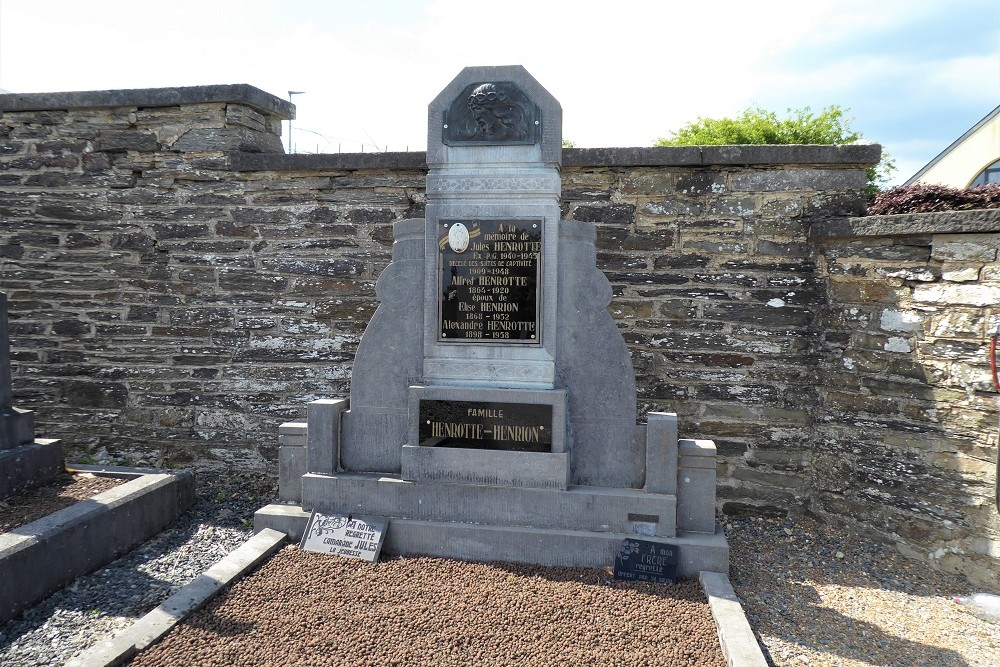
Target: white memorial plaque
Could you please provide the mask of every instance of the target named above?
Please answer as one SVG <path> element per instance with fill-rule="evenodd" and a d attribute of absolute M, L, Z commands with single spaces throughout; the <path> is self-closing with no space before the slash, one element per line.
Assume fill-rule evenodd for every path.
<path fill-rule="evenodd" d="M 327 515 L 314 511 L 308 523 L 300 545 L 303 549 L 314 552 L 360 559 L 370 562 L 377 562 L 382 546 L 388 520 L 369 517 L 357 517 L 337 514 Z"/>

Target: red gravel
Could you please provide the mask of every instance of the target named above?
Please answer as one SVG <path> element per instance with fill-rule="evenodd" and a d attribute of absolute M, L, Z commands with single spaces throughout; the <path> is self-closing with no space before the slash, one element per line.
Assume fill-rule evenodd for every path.
<path fill-rule="evenodd" d="M 610 569 L 552 568 L 501 563 L 479 564 L 432 558 L 399 558 L 371 564 L 307 552 L 291 545 L 180 625 L 161 642 L 135 658 L 133 666 L 248 665 L 291 666 L 348 665 L 530 665 L 725 666 L 710 611 L 697 580 L 683 580 L 672 586 L 611 581 Z"/>
<path fill-rule="evenodd" d="M 100 477 L 85 473 L 70 474 L 63 473 L 46 483 L 0 499 L 0 533 L 11 531 L 78 502 L 92 497 L 102 492 L 124 483 L 126 480 L 107 477 Z"/>

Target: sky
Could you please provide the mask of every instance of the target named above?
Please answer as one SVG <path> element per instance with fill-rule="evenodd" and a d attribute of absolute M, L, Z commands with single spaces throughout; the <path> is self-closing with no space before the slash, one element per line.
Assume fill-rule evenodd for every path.
<path fill-rule="evenodd" d="M 420 151 L 426 148 L 427 105 L 465 66 L 522 64 L 563 106 L 563 135 L 578 147 L 645 146 L 696 119 L 732 116 L 752 105 L 782 113 L 788 108 L 842 106 L 866 140 L 882 144 L 898 166 L 891 182 L 903 182 L 1000 104 L 1000 0 L 753 0 L 675 1 L 507 0 L 501 3 L 451 0 L 0 0 L 0 88 L 17 93 L 248 83 L 285 99 L 296 90 L 292 138 L 296 152 Z"/>

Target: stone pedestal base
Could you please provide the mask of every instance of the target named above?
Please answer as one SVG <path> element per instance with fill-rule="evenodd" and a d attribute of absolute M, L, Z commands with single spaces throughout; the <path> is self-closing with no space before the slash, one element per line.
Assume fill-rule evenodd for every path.
<path fill-rule="evenodd" d="M 650 493 L 639 490 L 576 486 L 565 490 L 538 488 L 404 480 L 399 477 L 359 473 L 339 473 L 335 475 L 306 474 L 302 479 L 302 507 L 330 513 L 361 514 L 400 519 L 498 526 L 513 526 L 551 530 L 560 529 L 654 535 L 664 537 L 676 536 L 676 496 Z"/>
<path fill-rule="evenodd" d="M 721 529 L 717 527 L 715 534 L 681 533 L 669 538 L 637 535 L 633 532 L 601 532 L 594 530 L 577 530 L 485 525 L 416 519 L 391 519 L 382 552 L 397 555 L 425 555 L 475 561 L 498 561 L 541 564 L 556 566 L 611 567 L 623 539 L 633 537 L 676 545 L 679 553 L 678 574 L 683 577 L 696 577 L 701 571 L 728 572 L 729 549 Z M 294 540 L 299 540 L 306 526 L 310 513 L 296 505 L 268 505 L 255 513 L 254 531 L 270 528 L 284 532 Z"/>
<path fill-rule="evenodd" d="M 611 567 L 616 550 L 627 536 L 678 545 L 680 553 L 679 573 L 695 577 L 699 571 L 728 572 L 728 546 L 715 521 L 715 445 L 708 440 L 678 440 L 675 414 L 650 413 L 648 426 L 638 427 L 646 438 L 645 483 L 643 489 L 571 484 L 566 447 L 562 441 L 553 443 L 553 451 L 544 453 L 436 448 L 417 445 L 416 428 L 411 429 L 411 443 L 401 447 L 402 471 L 393 473 L 337 472 L 308 472 L 309 460 L 335 461 L 338 444 L 331 427 L 339 402 L 311 402 L 308 422 L 285 423 L 280 427 L 280 500 L 294 504 L 266 506 L 255 515 L 255 529 L 270 528 L 286 532 L 292 539 L 299 539 L 311 511 L 384 517 L 390 521 L 385 550 L 393 554 L 430 555 L 480 561 L 497 560 L 555 565 Z M 459 391 L 452 388 L 433 388 L 428 395 L 438 399 L 436 392 Z M 415 391 L 411 412 L 415 418 L 416 401 L 425 396 Z M 511 399 L 506 393 L 490 398 L 500 402 Z"/>
<path fill-rule="evenodd" d="M 269 505 L 255 514 L 255 530 L 270 528 L 286 532 L 293 539 L 300 538 L 310 511 L 377 516 L 390 519 L 385 551 L 396 555 L 429 555 L 477 561 L 505 561 L 570 566 L 610 567 L 623 538 L 632 537 L 678 545 L 681 559 L 678 571 L 684 576 L 696 576 L 701 571 L 728 572 L 728 547 L 721 531 L 713 522 L 702 532 L 678 530 L 678 500 L 677 495 L 606 487 L 571 486 L 565 489 L 520 487 L 405 479 L 392 475 L 341 472 L 334 474 L 304 474 L 300 481 L 300 505 Z"/>

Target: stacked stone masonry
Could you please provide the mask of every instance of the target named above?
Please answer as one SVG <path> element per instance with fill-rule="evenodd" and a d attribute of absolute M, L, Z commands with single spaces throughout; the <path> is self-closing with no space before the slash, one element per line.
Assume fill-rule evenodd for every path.
<path fill-rule="evenodd" d="M 898 544 L 903 552 L 965 575 L 995 590 L 1000 587 L 1000 529 L 995 501 L 995 474 L 1000 398 L 994 391 L 989 365 L 989 331 L 1000 322 L 1000 210 L 860 218 L 812 226 L 819 274 L 826 286 L 827 302 L 819 329 L 821 344 L 818 405 L 811 467 L 812 507 L 835 516 L 860 518 L 873 530 Z"/>
<path fill-rule="evenodd" d="M 681 438 L 712 438 L 718 447 L 720 509 L 724 512 L 804 512 L 863 524 L 913 555 L 999 587 L 1000 527 L 992 499 L 998 403 L 988 379 L 986 330 L 1000 318 L 1000 217 L 988 212 L 864 219 L 865 165 L 878 160 L 878 147 L 757 147 L 567 149 L 562 172 L 562 216 L 598 225 L 598 262 L 615 288 L 611 309 L 629 345 L 636 372 L 640 419 L 649 411 L 678 412 Z M 303 419 L 308 400 L 348 395 L 354 351 L 375 306 L 374 282 L 390 259 L 393 222 L 424 215 L 424 154 L 282 155 L 279 123 L 293 108 L 252 88 L 237 86 L 0 98 L 0 288 L 9 294 L 15 402 L 36 411 L 40 436 L 63 439 L 71 459 L 108 457 L 120 463 L 277 469 L 278 424 Z"/>

